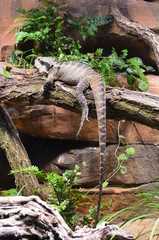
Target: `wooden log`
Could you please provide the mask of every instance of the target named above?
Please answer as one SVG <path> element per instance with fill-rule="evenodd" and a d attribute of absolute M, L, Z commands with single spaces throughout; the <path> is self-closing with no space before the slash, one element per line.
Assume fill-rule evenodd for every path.
<path fill-rule="evenodd" d="M 76 94 L 75 87 L 69 86 L 63 83 L 57 81 L 55 85 L 55 90 L 49 92 L 47 96 L 37 97 L 39 91 L 43 85 L 43 81 L 39 81 L 36 79 L 40 79 L 40 76 L 36 77 L 35 81 L 33 76 L 29 80 L 23 76 L 23 80 L 21 81 L 14 80 L 13 75 L 11 79 L 6 79 L 0 82 L 0 103 L 5 105 L 15 107 L 13 106 L 42 105 L 55 105 L 76 112 L 81 112 L 81 108 L 76 98 Z M 125 119 L 138 122 L 140 123 L 159 130 L 159 104 L 158 106 L 159 99 L 158 95 L 151 94 L 147 92 L 139 92 L 121 88 L 115 88 L 107 87 L 106 93 L 107 115 L 107 119 Z M 89 108 L 89 116 L 96 118 L 96 113 L 93 96 L 91 90 L 88 90 L 85 94 L 88 102 Z"/>
<path fill-rule="evenodd" d="M 129 234 L 122 230 L 116 225 L 109 225 L 105 222 L 99 225 L 96 229 L 85 227 L 72 231 L 65 222 L 64 220 L 55 208 L 53 208 L 36 196 L 32 196 L 28 197 L 0 197 L 0 239 L 23 239 L 27 239 L 58 240 L 72 240 L 70 239 L 79 240 L 110 240 L 113 235 L 115 240 L 133 240 L 134 238 Z"/>

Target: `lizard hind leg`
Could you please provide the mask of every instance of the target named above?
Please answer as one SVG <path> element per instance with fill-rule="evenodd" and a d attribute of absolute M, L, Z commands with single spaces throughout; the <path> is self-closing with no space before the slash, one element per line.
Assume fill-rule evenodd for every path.
<path fill-rule="evenodd" d="M 76 135 L 76 139 L 78 139 L 78 137 L 83 126 L 85 119 L 88 121 L 88 115 L 89 111 L 87 101 L 83 93 L 89 86 L 89 85 L 88 81 L 84 80 L 81 80 L 77 85 L 76 91 L 77 99 L 82 108 L 82 115 L 79 129 Z"/>

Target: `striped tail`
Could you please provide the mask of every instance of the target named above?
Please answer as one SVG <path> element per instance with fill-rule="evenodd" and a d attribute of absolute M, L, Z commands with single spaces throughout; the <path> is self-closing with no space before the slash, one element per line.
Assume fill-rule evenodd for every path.
<path fill-rule="evenodd" d="M 96 227 L 98 221 L 100 210 L 101 201 L 102 191 L 102 187 L 104 179 L 105 167 L 105 160 L 106 140 L 106 102 L 105 87 L 104 82 L 101 75 L 100 74 L 96 74 L 96 76 L 93 75 L 90 84 L 93 94 L 95 102 L 97 114 L 98 126 L 99 137 L 100 157 L 100 169 L 99 188 L 98 200 L 97 211 L 96 215 L 95 226 L 93 227 Z"/>

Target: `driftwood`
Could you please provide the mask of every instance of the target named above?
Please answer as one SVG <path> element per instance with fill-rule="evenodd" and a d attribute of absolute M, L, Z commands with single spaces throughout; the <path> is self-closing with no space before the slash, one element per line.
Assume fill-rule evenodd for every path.
<path fill-rule="evenodd" d="M 29 167 L 31 164 L 27 153 L 21 141 L 18 133 L 5 109 L 0 106 L 0 145 L 1 147 L 4 151 L 8 160 L 10 166 L 12 170 L 16 170 L 20 168 L 21 167 Z M 35 176 L 30 174 L 29 178 L 26 173 L 16 173 L 15 175 L 14 173 L 16 187 L 20 189 L 24 188 L 23 190 L 23 194 L 25 195 L 29 195 L 37 193 L 40 189 L 39 184 Z"/>
<path fill-rule="evenodd" d="M 79 240 L 109 240 L 113 235 L 115 240 L 132 240 L 133 238 L 131 235 L 126 233 L 115 225 L 109 225 L 105 223 L 100 224 L 96 229 L 86 227 L 80 228 L 73 232 L 68 226 L 55 208 L 53 208 L 39 198 L 39 197 L 33 196 L 28 197 L 0 197 L 0 239 L 23 239 L 28 240 L 26 239 L 61 240 L 72 240 L 70 239 Z"/>
<path fill-rule="evenodd" d="M 55 89 L 49 93 L 45 96 L 37 97 L 40 90 L 45 82 L 38 80 L 42 77 L 40 75 L 33 73 L 27 75 L 24 70 L 20 74 L 15 71 L 21 71 L 16 69 L 11 74 L 11 78 L 6 79 L 2 76 L 0 76 L 0 103 L 5 105 L 15 107 L 13 106 L 42 105 L 54 105 L 68 109 L 75 112 L 81 112 L 81 108 L 76 98 L 75 87 L 69 86 L 57 81 Z M 125 119 L 135 121 L 153 128 L 159 129 L 159 96 L 148 93 L 144 93 L 121 88 L 115 88 L 107 87 L 106 93 L 107 115 L 107 119 L 111 118 L 120 120 L 121 119 Z M 93 96 L 91 90 L 89 90 L 85 93 L 89 106 L 89 116 L 96 117 L 96 113 Z"/>

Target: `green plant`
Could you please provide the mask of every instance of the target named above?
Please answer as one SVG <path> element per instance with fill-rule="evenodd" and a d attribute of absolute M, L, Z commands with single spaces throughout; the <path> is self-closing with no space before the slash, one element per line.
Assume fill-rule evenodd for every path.
<path fill-rule="evenodd" d="M 78 31 L 84 41 L 86 40 L 88 36 L 90 36 L 94 37 L 95 35 L 98 31 L 99 27 L 103 26 L 110 23 L 111 21 L 111 16 L 94 17 L 90 18 L 87 17 L 86 14 L 83 13 L 82 16 L 82 22 L 76 21 L 72 19 L 68 19 L 68 22 L 73 25 L 77 27 L 78 29 Z"/>
<path fill-rule="evenodd" d="M 28 46 L 26 51 L 22 52 L 14 52 L 9 60 L 20 67 L 24 67 L 24 63 L 26 67 L 31 67 L 34 59 L 39 55 L 52 56 L 57 56 L 61 53 L 68 54 L 78 55 L 81 47 L 78 40 L 76 43 L 72 37 L 68 37 L 63 33 L 66 32 L 67 25 L 73 24 L 77 26 L 81 35 L 85 40 L 88 35 L 94 36 L 100 26 L 102 26 L 110 22 L 110 17 L 99 17 L 87 18 L 85 14 L 83 14 L 83 24 L 70 19 L 64 20 L 59 14 L 59 9 L 65 6 L 58 5 L 56 0 L 52 0 L 49 4 L 47 1 L 42 1 L 41 3 L 45 8 L 44 10 L 34 9 L 27 11 L 23 9 L 17 9 L 17 11 L 25 17 L 16 18 L 14 23 L 21 22 L 20 26 L 13 29 L 12 32 L 15 32 L 16 39 L 15 43 L 18 48 L 24 43 Z"/>
<path fill-rule="evenodd" d="M 44 10 L 34 9 L 27 11 L 23 9 L 17 9 L 17 11 L 25 17 L 17 18 L 16 17 L 15 22 L 21 22 L 20 26 L 13 29 L 15 33 L 16 39 L 15 44 L 19 49 L 22 44 L 26 43 L 27 47 L 26 51 L 22 51 L 13 53 L 10 60 L 15 64 L 21 67 L 24 67 L 24 63 L 27 67 L 32 66 L 33 60 L 39 55 L 50 55 L 55 56 L 59 55 L 59 53 L 63 52 L 72 54 L 76 54 L 79 50 L 80 46 L 77 42 L 77 45 L 73 39 L 73 38 L 65 36 L 64 31 L 64 21 L 58 13 L 59 9 L 64 6 L 58 6 L 56 0 L 52 0 L 52 4 L 46 2 L 45 0 L 40 3 L 43 4 L 45 8 Z"/>
<path fill-rule="evenodd" d="M 128 53 L 127 49 L 122 50 L 120 55 L 119 56 L 113 47 L 111 54 L 107 57 L 102 59 L 98 65 L 95 61 L 95 65 L 96 65 L 98 70 L 103 74 L 103 78 L 105 82 L 106 86 L 107 84 L 113 81 L 117 85 L 118 85 L 117 81 L 116 81 L 114 73 L 116 72 L 121 73 L 126 73 L 127 75 L 127 80 L 128 84 L 129 84 L 136 87 L 143 91 L 147 91 L 148 89 L 148 82 L 146 77 L 143 72 L 151 72 L 156 71 L 150 66 L 148 66 L 144 65 L 141 59 L 137 57 L 131 58 L 127 58 L 128 54 Z M 96 51 L 96 56 L 99 57 L 103 56 L 102 55 L 101 50 L 97 53 Z M 137 86 L 137 78 L 141 79 L 140 80 L 139 86 Z"/>
<path fill-rule="evenodd" d="M 48 191 L 48 196 L 46 201 L 52 206 L 56 207 L 63 217 L 68 225 L 73 229 L 74 229 L 76 225 L 82 225 L 93 226 L 95 220 L 97 207 L 90 206 L 88 214 L 83 215 L 79 213 L 78 208 L 91 204 L 91 198 L 86 194 L 82 193 L 79 188 L 80 187 L 77 183 L 78 177 L 80 174 L 79 168 L 77 164 L 73 170 L 67 170 L 60 176 L 60 174 L 47 172 L 45 173 L 36 166 L 32 166 L 24 168 L 22 167 L 18 169 L 10 171 L 10 174 L 13 174 L 21 172 L 27 173 L 29 178 L 30 176 L 28 172 L 36 175 L 38 179 L 42 181 L 47 187 Z M 102 203 L 101 206 L 100 216 L 101 218 L 105 215 L 102 213 L 104 210 L 104 214 L 108 209 L 109 210 L 112 205 L 112 201 L 110 199 L 108 203 Z M 13 194 L 19 195 L 21 194 L 21 190 L 18 192 L 12 189 L 7 191 L 3 191 L 5 196 Z M 82 165 L 85 166 L 85 161 Z"/>
<path fill-rule="evenodd" d="M 95 53 L 89 53 L 85 54 L 79 53 L 76 55 L 71 55 L 62 53 L 56 58 L 60 61 L 76 61 L 84 63 L 88 65 L 94 69 L 102 74 L 105 85 L 109 85 L 113 82 L 117 86 L 118 86 L 118 82 L 115 76 L 116 71 L 117 73 L 126 74 L 127 76 L 127 81 L 129 85 L 134 86 L 135 89 L 144 91 L 148 90 L 148 82 L 146 76 L 143 74 L 146 72 L 151 72 L 156 71 L 150 66 L 148 66 L 144 65 L 141 59 L 136 57 L 132 58 L 127 58 L 128 54 L 128 53 L 127 49 L 122 50 L 120 55 L 119 56 L 113 47 L 112 52 L 108 57 L 103 57 L 103 50 L 104 49 L 100 48 L 95 51 Z M 139 84 L 138 83 L 137 79 L 140 79 Z"/>
<path fill-rule="evenodd" d="M 141 193 L 136 196 L 138 200 L 136 198 L 134 206 L 130 206 L 119 211 L 112 215 L 110 219 L 111 221 L 123 216 L 127 215 L 127 220 L 122 224 L 121 228 L 137 220 L 142 220 L 147 218 L 149 219 L 150 218 L 155 220 L 154 225 L 151 230 L 145 230 L 144 226 L 143 228 L 138 234 L 135 239 L 142 239 L 149 240 L 158 239 L 159 237 L 159 220 L 158 216 L 159 212 L 159 201 L 158 203 L 159 195 L 159 190 L 155 188 L 150 189 L 150 192 L 145 193 Z M 147 239 L 146 235 L 150 236 Z"/>
<path fill-rule="evenodd" d="M 121 135 L 120 132 L 120 126 L 121 122 L 123 122 L 126 120 L 120 120 L 118 124 L 118 144 L 114 153 L 114 155 L 117 160 L 117 166 L 114 170 L 113 173 L 111 173 L 107 180 L 103 183 L 103 188 L 108 185 L 109 180 L 120 171 L 121 174 L 125 174 L 127 173 L 127 169 L 126 166 L 123 165 L 126 160 L 127 162 L 129 158 L 135 155 L 135 149 L 133 147 L 129 146 L 129 138 L 128 141 L 125 141 L 125 136 Z M 128 139 L 130 136 L 131 132 L 133 124 L 133 122 L 130 128 L 129 135 Z M 121 150 L 120 147 L 122 146 L 124 146 L 123 152 L 121 154 Z M 118 152 L 120 149 L 120 153 L 118 155 Z"/>
<path fill-rule="evenodd" d="M 117 85 L 119 85 L 115 77 L 115 72 L 123 73 L 127 73 L 127 80 L 129 84 L 143 91 L 148 90 L 148 81 L 144 74 L 146 72 L 151 72 L 155 70 L 152 67 L 144 65 L 140 58 L 127 58 L 128 52 L 125 48 L 119 56 L 113 47 L 112 52 L 108 57 L 103 57 L 103 49 L 99 48 L 93 53 L 82 54 L 80 51 L 81 47 L 79 40 L 75 42 L 73 38 L 65 35 L 67 25 L 74 24 L 78 29 L 84 40 L 86 39 L 88 35 L 95 36 L 99 27 L 108 24 L 111 20 L 110 16 L 88 18 L 84 13 L 82 23 L 69 19 L 64 20 L 59 14 L 59 9 L 63 7 L 58 5 L 56 0 L 52 0 L 49 4 L 46 0 L 41 3 L 45 6 L 44 10 L 34 9 L 27 11 L 23 9 L 17 9 L 17 11 L 25 17 L 17 18 L 16 17 L 15 22 L 21 22 L 20 26 L 13 29 L 16 36 L 16 42 L 17 48 L 7 60 L 19 67 L 33 67 L 34 59 L 39 55 L 56 57 L 60 61 L 78 61 L 87 64 L 96 70 L 102 73 L 105 84 L 107 85 L 113 82 Z M 28 48 L 25 50 L 20 50 L 21 47 L 25 42 Z M 141 78 L 139 83 L 137 86 L 137 78 Z"/>
<path fill-rule="evenodd" d="M 78 176 L 80 175 L 79 168 L 77 164 L 73 170 L 67 170 L 60 176 L 59 174 L 55 173 L 46 172 L 40 171 L 38 167 L 34 166 L 32 166 L 25 168 L 21 168 L 16 170 L 12 170 L 10 174 L 14 174 L 19 172 L 23 172 L 27 173 L 28 171 L 31 172 L 36 175 L 39 180 L 41 179 L 48 188 L 48 195 L 47 202 L 53 206 L 56 207 L 63 217 L 69 226 L 70 226 L 73 230 L 77 221 L 81 223 L 88 223 L 89 221 L 87 217 L 77 213 L 76 212 L 78 208 L 82 203 L 82 199 L 83 200 L 87 198 L 88 203 L 89 198 L 81 192 L 79 190 L 79 185 L 77 184 Z M 30 176 L 29 174 L 28 177 Z"/>

